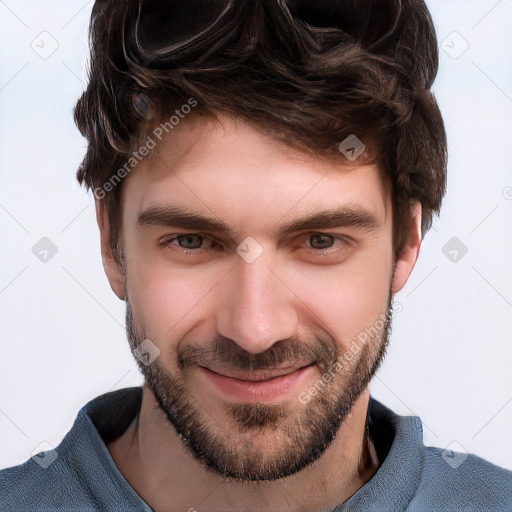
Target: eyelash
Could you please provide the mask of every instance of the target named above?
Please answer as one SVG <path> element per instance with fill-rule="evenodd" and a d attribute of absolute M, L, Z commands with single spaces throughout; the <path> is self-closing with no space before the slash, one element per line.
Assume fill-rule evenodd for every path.
<path fill-rule="evenodd" d="M 213 247 L 221 245 L 202 233 L 183 233 L 181 234 L 172 235 L 162 240 L 160 244 L 163 248 L 168 248 L 180 254 L 189 255 L 198 255 L 208 251 L 209 249 L 200 248 L 196 249 L 190 249 L 182 248 L 172 242 L 182 237 L 186 237 L 188 235 L 199 236 L 203 238 L 203 241 L 208 240 L 212 243 Z M 325 235 L 333 238 L 333 244 L 337 241 L 346 246 L 350 245 L 350 240 L 343 236 L 329 233 L 317 232 L 311 232 L 306 235 L 306 240 L 315 235 Z M 311 250 L 317 255 L 328 255 L 338 250 L 338 249 L 331 247 L 324 249 L 316 249 L 308 247 Z"/>

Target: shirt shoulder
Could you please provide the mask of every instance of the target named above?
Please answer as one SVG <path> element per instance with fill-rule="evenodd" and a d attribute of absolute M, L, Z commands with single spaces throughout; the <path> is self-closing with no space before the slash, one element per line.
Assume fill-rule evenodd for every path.
<path fill-rule="evenodd" d="M 406 510 L 412 512 L 430 510 L 442 511 L 489 512 L 497 512 L 512 511 L 512 472 L 475 455 L 433 447 L 425 447 L 421 478 L 414 498 Z"/>
<path fill-rule="evenodd" d="M 114 463 L 91 415 L 100 407 L 96 412 L 104 423 L 103 428 L 107 425 L 116 431 L 126 424 L 134 410 L 129 415 L 114 408 L 121 403 L 138 403 L 141 391 L 137 388 L 128 388 L 97 397 L 81 409 L 71 429 L 55 449 L 42 452 L 23 463 L 0 471 L 0 512 L 23 511 L 60 512 L 69 511 L 128 510 L 148 512 L 152 509 L 144 502 L 128 484 Z"/>
<path fill-rule="evenodd" d="M 62 510 L 71 505 L 71 499 L 75 510 L 97 510 L 97 503 L 93 496 L 88 492 L 86 484 L 69 464 L 65 463 L 59 455 L 55 460 L 55 454 L 62 450 L 57 449 L 37 454 L 38 462 L 32 458 L 20 465 L 8 468 L 0 471 L 0 511 L 21 510 L 25 511 L 32 510 Z M 44 465 L 53 459 L 49 466 Z"/>
<path fill-rule="evenodd" d="M 334 509 L 335 512 L 512 512 L 512 472 L 491 463 L 473 454 L 463 453 L 424 445 L 423 431 L 421 419 L 416 416 L 400 416 L 372 397 L 368 411 L 368 426 L 381 463 L 376 473 L 348 500 Z"/>

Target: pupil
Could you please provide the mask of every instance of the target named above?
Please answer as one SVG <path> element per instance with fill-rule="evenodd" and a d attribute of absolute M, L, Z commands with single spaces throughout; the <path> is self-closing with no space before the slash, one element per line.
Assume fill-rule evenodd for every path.
<path fill-rule="evenodd" d="M 184 235 L 181 240 L 185 240 L 185 248 L 195 248 L 199 248 L 201 244 L 201 237 L 197 235 Z M 195 240 L 197 242 L 194 246 L 194 237 L 196 237 Z M 189 244 L 193 245 L 191 247 L 187 244 Z"/>
<path fill-rule="evenodd" d="M 332 237 L 328 236 L 330 235 L 318 234 L 320 235 L 312 235 L 311 240 L 311 246 L 315 246 L 315 239 L 317 242 L 320 238 L 320 245 L 323 245 L 323 247 L 315 247 L 316 248 L 326 248 L 324 244 L 327 244 L 327 246 L 332 245 L 328 242 L 330 242 Z"/>

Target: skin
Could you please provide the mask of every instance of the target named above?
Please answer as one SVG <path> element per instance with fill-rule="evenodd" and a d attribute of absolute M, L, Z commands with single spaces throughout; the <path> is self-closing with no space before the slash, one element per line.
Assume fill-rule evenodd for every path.
<path fill-rule="evenodd" d="M 389 335 L 381 331 L 368 339 L 363 350 L 353 352 L 340 371 L 333 371 L 329 348 L 339 355 L 351 350 L 351 341 L 389 312 L 390 298 L 405 286 L 418 257 L 421 241 L 421 206 L 415 202 L 409 240 L 396 260 L 393 255 L 391 195 L 374 165 L 350 166 L 312 158 L 282 145 L 244 123 L 224 118 L 222 124 L 209 125 L 186 119 L 125 179 L 121 195 L 123 262 L 117 262 L 108 243 L 109 225 L 101 201 L 97 201 L 97 216 L 101 237 L 103 264 L 112 289 L 128 306 L 129 341 L 133 351 L 143 339 L 149 339 L 161 353 L 150 366 L 137 362 L 146 379 L 140 414 L 120 437 L 107 445 L 112 458 L 132 487 L 153 508 L 160 511 L 217 510 L 319 510 L 331 508 L 349 498 L 376 473 L 380 463 L 371 439 L 364 432 L 370 392 L 366 381 L 358 389 L 355 383 L 361 372 L 379 363 Z M 213 370 L 240 369 L 252 357 L 262 369 L 272 368 L 271 360 L 290 363 L 281 347 L 294 347 L 292 362 L 319 354 L 319 362 L 310 366 L 294 390 L 271 400 L 253 400 L 235 414 L 232 408 L 246 402 L 226 395 L 213 386 L 197 363 L 200 352 Z M 192 237 L 192 244 L 205 243 L 206 250 L 185 254 L 186 240 L 169 242 L 171 235 L 207 233 L 193 229 L 153 224 L 140 225 L 137 220 L 142 211 L 166 204 L 177 205 L 224 221 L 238 231 L 236 235 L 214 234 L 216 246 Z M 183 400 L 199 413 L 191 429 L 204 419 L 215 439 L 213 447 L 226 447 L 235 454 L 226 460 L 225 473 L 196 459 L 172 423 L 171 403 L 154 395 L 158 385 L 162 396 L 183 390 Z M 293 219 L 327 208 L 364 210 L 377 221 L 372 231 L 352 226 L 317 228 L 281 237 L 277 228 Z M 279 462 L 307 452 L 311 428 L 300 422 L 307 417 L 326 419 L 335 400 L 342 400 L 347 409 L 338 430 L 311 462 L 285 475 Z M 250 235 L 264 251 L 249 264 L 235 250 Z M 305 405 L 297 398 L 316 384 L 331 369 L 330 382 Z M 180 366 L 180 358 L 188 349 L 191 356 L 188 366 Z M 215 347 L 227 348 L 223 356 L 215 361 Z M 310 238 L 321 232 L 340 238 Z M 255 418 L 266 418 L 266 425 L 257 425 Z M 288 444 L 284 432 L 291 432 L 292 442 Z"/>

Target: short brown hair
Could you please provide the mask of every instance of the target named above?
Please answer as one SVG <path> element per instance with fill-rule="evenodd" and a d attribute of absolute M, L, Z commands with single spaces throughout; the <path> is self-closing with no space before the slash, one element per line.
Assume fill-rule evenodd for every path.
<path fill-rule="evenodd" d="M 407 237 L 412 216 L 411 202 L 418 199 L 422 205 L 422 237 L 431 226 L 433 213 L 439 213 L 446 186 L 447 144 L 443 121 L 436 101 L 430 90 L 438 70 L 438 46 L 432 19 L 423 0 L 96 0 L 91 17 L 90 34 L 91 61 L 88 86 L 75 108 L 75 123 L 88 141 L 87 153 L 77 172 L 77 180 L 88 188 L 102 187 L 126 161 L 137 144 L 157 120 L 145 118 L 144 108 L 137 110 L 137 100 L 157 113 L 158 120 L 164 118 L 192 98 L 197 102 L 193 114 L 214 118 L 226 115 L 247 122 L 283 143 L 313 156 L 342 159 L 338 144 L 353 134 L 364 143 L 366 160 L 378 163 L 381 172 L 391 185 L 393 209 L 393 244 L 395 255 L 399 254 Z M 111 247 L 116 249 L 120 227 L 119 186 L 102 197 L 111 225 Z"/>

